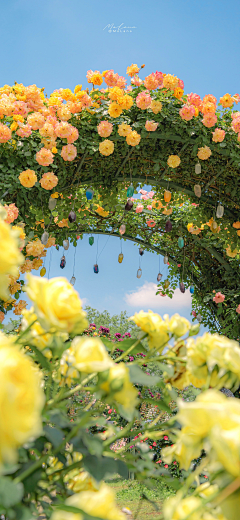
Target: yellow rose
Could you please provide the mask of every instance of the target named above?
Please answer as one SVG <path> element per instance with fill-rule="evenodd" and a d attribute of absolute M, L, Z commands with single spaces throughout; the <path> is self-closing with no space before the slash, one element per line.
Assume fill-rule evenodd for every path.
<path fill-rule="evenodd" d="M 150 349 L 157 348 L 160 353 L 166 345 L 169 339 L 168 326 L 166 322 L 162 320 L 161 316 L 149 310 L 148 312 L 141 311 L 130 318 L 132 320 L 136 323 L 137 326 L 141 328 L 144 332 L 148 334 L 148 338 L 149 344 Z"/>
<path fill-rule="evenodd" d="M 212 154 L 211 149 L 207 146 L 202 147 L 198 148 L 198 152 L 197 154 L 199 159 L 204 160 L 208 159 L 211 155 Z"/>
<path fill-rule="evenodd" d="M 120 105 L 117 104 L 119 103 L 114 102 L 112 103 L 111 103 L 109 107 L 108 112 L 111 117 L 116 118 L 120 116 L 123 110 Z"/>
<path fill-rule="evenodd" d="M 118 126 L 118 133 L 120 136 L 124 136 L 125 137 L 132 131 L 131 126 L 125 123 L 122 123 L 122 124 Z"/>
<path fill-rule="evenodd" d="M 161 450 L 161 454 L 165 462 L 169 464 L 174 460 L 178 461 L 181 469 L 188 470 L 191 464 L 193 459 L 198 458 L 201 454 L 203 443 L 201 436 L 191 435 L 190 427 L 184 427 L 179 433 L 175 444 L 171 446 L 166 447 Z"/>
<path fill-rule="evenodd" d="M 44 404 L 44 395 L 41 386 L 41 379 L 40 374 L 31 360 L 26 354 L 19 350 L 18 346 L 14 344 L 14 338 L 0 333 L 0 407 L 1 411 L 0 432 L 0 462 L 5 461 L 14 462 L 17 458 L 17 448 L 33 437 L 41 434 L 41 410 Z"/>
<path fill-rule="evenodd" d="M 104 520 L 126 520 L 125 515 L 120 511 L 118 509 L 115 502 L 115 495 L 112 489 L 104 483 L 102 482 L 98 491 L 92 491 L 90 490 L 81 492 L 68 497 L 64 504 L 82 509 L 86 513 L 94 517 L 102 518 Z M 51 515 L 51 520 L 83 520 L 83 515 L 81 514 L 70 513 L 65 511 L 56 511 Z"/>
<path fill-rule="evenodd" d="M 67 484 L 68 489 L 71 489 L 74 493 L 78 493 L 82 491 L 97 491 L 99 490 L 99 486 L 95 479 L 87 472 L 85 471 L 80 471 L 79 473 L 79 468 L 77 468 L 67 473 L 69 474 L 65 475 L 64 480 Z"/>
<path fill-rule="evenodd" d="M 110 140 L 106 139 L 100 143 L 99 146 L 99 152 L 103 155 L 108 156 L 112 154 L 114 150 L 114 143 Z"/>
<path fill-rule="evenodd" d="M 170 155 L 168 158 L 167 163 L 169 167 L 174 168 L 178 167 L 181 161 L 179 156 L 175 155 Z"/>
<path fill-rule="evenodd" d="M 113 394 L 113 399 L 123 407 L 125 411 L 132 413 L 137 403 L 138 392 L 135 388 L 130 381 L 129 374 L 129 370 L 124 363 L 118 363 L 120 364 L 115 364 L 110 368 L 107 380 L 101 383 L 100 387 L 104 392 Z"/>
<path fill-rule="evenodd" d="M 126 137 L 126 141 L 128 145 L 134 146 L 138 145 L 141 139 L 141 137 L 135 130 L 130 132 L 129 132 Z"/>
<path fill-rule="evenodd" d="M 45 349 L 47 349 L 46 354 L 49 359 L 49 351 L 48 347 L 52 346 L 52 343 L 56 344 L 56 341 L 60 339 L 63 342 L 68 339 L 68 333 L 60 333 L 53 335 L 45 331 L 37 320 L 37 316 L 34 312 L 33 306 L 30 310 L 24 309 L 22 313 L 23 317 L 21 324 L 21 330 L 23 331 L 27 329 L 32 322 L 33 324 L 25 337 L 25 342 L 31 344 L 35 346 L 39 349 L 43 351 L 45 356 Z"/>
<path fill-rule="evenodd" d="M 24 257 L 20 252 L 18 247 L 19 239 L 19 232 L 16 230 L 12 230 L 11 226 L 0 220 L 0 241 L 1 245 L 0 256 L 0 298 L 5 299 L 9 298 L 8 287 L 9 283 L 9 279 L 8 275 L 18 278 L 19 274 L 18 268 L 24 261 Z"/>
<path fill-rule="evenodd" d="M 201 506 L 202 501 L 199 497 L 195 497 L 191 496 L 183 498 L 180 492 L 173 497 L 168 498 L 164 503 L 163 508 L 163 512 L 164 520 L 185 520 L 186 516 L 191 520 L 203 520 L 203 509 L 195 512 L 194 511 Z"/>
<path fill-rule="evenodd" d="M 190 330 L 191 326 L 190 322 L 185 318 L 184 317 L 180 317 L 179 314 L 174 314 L 170 319 L 168 322 L 168 315 L 167 318 L 169 330 L 175 337 L 181 337 L 183 336 Z"/>
<path fill-rule="evenodd" d="M 162 109 L 162 103 L 160 101 L 154 100 L 151 103 L 150 108 L 153 112 L 154 114 L 158 114 Z"/>
<path fill-rule="evenodd" d="M 99 372 L 105 371 L 114 365 L 113 360 L 109 357 L 105 347 L 100 338 L 86 337 L 75 337 L 71 344 L 71 348 L 73 355 L 75 359 L 74 365 L 79 371 L 88 373 Z"/>
<path fill-rule="evenodd" d="M 26 289 L 27 294 L 32 301 L 34 306 L 34 310 L 42 327 L 47 331 L 51 330 L 55 331 L 73 333 L 82 333 L 88 326 L 88 322 L 86 318 L 86 314 L 82 309 L 81 301 L 77 293 L 69 282 L 64 278 L 54 278 L 49 280 L 33 276 L 28 273 L 27 278 L 28 283 Z"/>

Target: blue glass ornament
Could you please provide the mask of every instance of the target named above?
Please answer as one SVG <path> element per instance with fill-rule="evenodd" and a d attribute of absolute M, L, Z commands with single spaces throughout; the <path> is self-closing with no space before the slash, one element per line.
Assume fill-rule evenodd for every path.
<path fill-rule="evenodd" d="M 64 268 L 66 264 L 66 260 L 64 254 L 61 259 L 60 266 L 61 270 L 62 269 Z"/>
<path fill-rule="evenodd" d="M 178 240 L 178 244 L 179 248 L 183 248 L 184 246 L 184 239 L 181 237 L 179 237 Z"/>
<path fill-rule="evenodd" d="M 134 192 L 134 188 L 132 184 L 128 187 L 127 192 L 127 197 L 130 198 L 133 196 Z"/>
<path fill-rule="evenodd" d="M 90 188 L 89 187 L 86 191 L 86 196 L 87 200 L 92 200 L 94 193 L 94 191 Z"/>
<path fill-rule="evenodd" d="M 191 285 L 190 288 L 190 293 L 193 294 L 194 294 L 194 285 Z"/>
<path fill-rule="evenodd" d="M 95 264 L 93 267 L 93 269 L 94 273 L 98 274 L 99 270 L 98 264 Z"/>

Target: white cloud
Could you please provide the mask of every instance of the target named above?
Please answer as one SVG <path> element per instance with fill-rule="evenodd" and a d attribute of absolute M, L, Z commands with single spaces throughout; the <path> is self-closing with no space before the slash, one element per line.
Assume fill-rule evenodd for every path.
<path fill-rule="evenodd" d="M 181 310 L 184 306 L 184 308 L 191 307 L 191 301 L 192 299 L 189 291 L 186 291 L 184 294 L 180 292 L 180 289 L 176 289 L 172 299 L 167 296 L 163 297 L 159 295 L 156 295 L 157 288 L 157 284 L 150 282 L 146 282 L 135 291 L 125 294 L 124 299 L 128 306 L 135 307 L 145 309 L 162 309 L 162 311 L 167 312 L 172 309 L 179 309 L 178 311 L 181 315 Z"/>

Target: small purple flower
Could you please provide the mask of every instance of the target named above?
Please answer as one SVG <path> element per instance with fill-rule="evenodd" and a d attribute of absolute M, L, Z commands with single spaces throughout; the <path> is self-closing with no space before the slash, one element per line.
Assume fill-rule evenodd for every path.
<path fill-rule="evenodd" d="M 95 323 L 90 323 L 89 328 L 96 328 L 96 327 Z"/>
<path fill-rule="evenodd" d="M 116 333 L 113 335 L 117 338 L 121 338 L 121 334 L 120 333 Z"/>

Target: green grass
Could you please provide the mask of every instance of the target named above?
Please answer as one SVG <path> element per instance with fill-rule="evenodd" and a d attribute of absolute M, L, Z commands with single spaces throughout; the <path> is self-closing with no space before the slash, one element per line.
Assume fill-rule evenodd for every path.
<path fill-rule="evenodd" d="M 128 508 L 132 511 L 132 516 L 127 517 L 129 520 L 134 519 L 136 514 L 136 520 L 158 519 L 162 519 L 162 504 L 164 500 L 175 493 L 173 489 L 169 487 L 160 480 L 150 479 L 146 482 L 147 486 L 139 483 L 138 481 L 132 480 L 124 480 L 120 478 L 115 478 L 107 480 L 107 484 L 113 488 L 116 494 L 117 503 L 120 509 L 124 507 Z M 150 500 L 140 499 L 143 494 Z"/>

